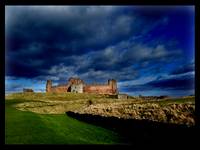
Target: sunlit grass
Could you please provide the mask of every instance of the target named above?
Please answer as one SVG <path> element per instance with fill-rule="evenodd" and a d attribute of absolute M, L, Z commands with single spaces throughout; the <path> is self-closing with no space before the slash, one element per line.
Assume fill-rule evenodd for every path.
<path fill-rule="evenodd" d="M 64 114 L 56 115 L 47 115 L 38 114 L 30 112 L 26 112 L 20 111 L 15 109 L 12 105 L 24 100 L 12 100 L 6 101 L 5 122 L 5 143 L 8 144 L 118 144 L 121 142 L 119 137 L 117 133 L 111 131 L 103 128 L 85 123 L 71 118 Z"/>

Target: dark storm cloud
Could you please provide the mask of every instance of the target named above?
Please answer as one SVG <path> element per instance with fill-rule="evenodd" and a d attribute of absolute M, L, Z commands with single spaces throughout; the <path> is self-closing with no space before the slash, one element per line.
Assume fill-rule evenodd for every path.
<path fill-rule="evenodd" d="M 149 66 L 156 62 L 160 64 L 160 66 L 164 65 L 165 63 L 170 61 L 171 59 L 176 57 L 180 55 L 180 53 L 178 50 L 174 52 L 170 52 L 166 50 L 165 46 L 159 45 L 156 47 L 149 47 L 144 45 L 127 42 L 122 42 L 116 45 L 108 47 L 99 51 L 90 52 L 86 54 L 78 56 L 68 56 L 62 58 L 62 63 L 52 66 L 49 70 L 45 72 L 46 76 L 45 77 L 43 72 L 43 77 L 40 76 L 41 79 L 45 80 L 49 78 L 59 81 L 66 81 L 66 77 L 77 76 L 85 80 L 106 80 L 109 78 L 114 78 L 120 81 L 132 80 L 138 77 L 140 69 L 135 69 L 133 66 L 134 63 L 136 63 L 144 68 L 148 65 Z M 124 51 L 121 49 L 128 49 Z"/>
<path fill-rule="evenodd" d="M 134 65 L 132 64 L 136 64 L 140 66 L 144 66 L 148 64 L 157 62 L 161 63 L 165 63 L 170 61 L 175 58 L 177 58 L 181 56 L 181 51 L 179 50 L 172 51 L 165 49 L 167 48 L 163 45 L 158 45 L 155 47 L 151 47 L 144 44 L 131 42 L 125 41 L 127 42 L 121 42 L 114 46 L 111 46 L 97 52 L 92 52 L 85 56 L 81 64 L 80 63 L 81 69 L 82 70 L 84 70 L 92 67 L 93 69 L 98 70 L 115 70 L 122 71 L 120 70 L 126 67 L 130 67 Z M 88 62 L 86 63 L 83 62 Z"/>
<path fill-rule="evenodd" d="M 194 63 L 188 63 L 190 64 L 186 64 L 182 66 L 177 68 L 176 70 L 172 71 L 171 75 L 172 74 L 175 75 L 182 74 L 194 71 L 195 67 Z"/>
<path fill-rule="evenodd" d="M 129 13 L 123 11 L 127 7 L 87 7 L 75 6 L 67 7 L 63 6 L 59 7 L 25 6 L 19 6 L 15 7 L 9 6 L 6 9 L 6 67 L 7 65 L 6 74 L 10 75 L 22 77 L 35 77 L 39 75 L 48 75 L 48 72 L 51 67 L 62 64 L 76 68 L 78 67 L 77 73 L 83 71 L 83 73 L 92 68 L 94 71 L 111 70 L 120 71 L 120 68 L 128 67 L 135 61 L 155 59 L 167 56 L 169 54 L 173 54 L 173 52 L 168 52 L 163 45 L 152 48 L 145 47 L 141 44 L 134 46 L 130 44 L 132 42 L 126 40 L 133 36 L 137 37 L 139 32 L 141 36 L 146 30 L 150 30 L 163 22 L 163 18 L 159 17 L 157 21 L 154 19 L 147 22 Z M 128 49 L 123 52 L 120 51 L 124 49 Z M 86 55 L 91 51 L 91 55 Z M 140 28 L 142 24 L 144 28 Z M 82 56 L 79 60 L 78 56 Z M 84 64 L 85 60 L 88 64 Z M 116 46 L 110 46 L 114 44 Z"/>
<path fill-rule="evenodd" d="M 49 67 L 62 62 L 63 56 L 81 55 L 93 50 L 98 50 L 103 48 L 110 44 L 118 42 L 122 39 L 127 38 L 133 33 L 133 29 L 131 25 L 135 19 L 131 16 L 120 14 L 121 9 L 110 7 L 79 7 L 75 6 L 69 7 L 33 7 L 26 6 L 16 7 L 8 6 L 6 9 L 6 45 L 7 53 L 6 55 L 7 75 L 22 76 L 28 76 L 28 72 L 30 72 L 30 76 L 36 76 L 44 70 L 50 69 Z M 65 63 L 67 65 L 71 63 L 68 59 Z M 23 69 L 18 71 L 19 68 Z"/>
<path fill-rule="evenodd" d="M 147 84 L 153 87 L 162 89 L 175 90 L 183 90 L 194 89 L 194 77 L 192 76 L 193 77 L 189 76 L 189 77 L 187 76 L 185 77 L 184 77 L 172 79 L 161 80 L 155 81 L 149 83 Z"/>
<path fill-rule="evenodd" d="M 119 14 L 120 9 L 109 7 L 79 7 L 75 6 L 69 7 L 33 7 L 14 7 L 11 12 L 7 12 L 7 17 L 9 18 L 6 23 L 8 24 L 6 29 L 8 41 L 11 41 L 10 48 L 11 50 L 16 48 L 20 49 L 27 48 L 32 42 L 41 43 L 46 46 L 54 48 L 58 51 L 67 51 L 69 55 L 83 53 L 85 53 L 87 48 L 92 49 L 96 48 L 97 49 L 102 48 L 111 43 L 114 43 L 126 37 L 130 36 L 133 32 L 133 28 L 130 27 L 134 20 L 134 16 L 130 16 Z M 8 7 L 7 10 L 12 9 Z"/>
<path fill-rule="evenodd" d="M 182 48 L 178 46 L 177 36 L 183 37 L 178 34 L 174 36 L 170 36 L 172 30 L 175 34 L 176 28 L 173 29 L 174 24 L 176 24 L 176 19 L 172 20 L 175 13 L 170 17 L 170 11 L 173 9 L 159 9 L 155 7 L 149 7 L 149 9 L 141 7 L 140 8 L 127 6 L 59 6 L 6 6 L 5 20 L 6 60 L 6 76 L 8 81 L 14 82 L 18 81 L 24 83 L 29 81 L 30 85 L 38 81 L 42 82 L 37 89 L 42 89 L 45 84 L 44 82 L 48 79 L 54 80 L 54 83 L 65 83 L 69 77 L 79 77 L 87 82 L 105 82 L 110 78 L 115 78 L 122 86 L 124 82 L 130 82 L 127 87 L 127 91 L 132 90 L 146 90 L 154 88 L 157 89 L 164 88 L 162 89 L 180 88 L 191 79 L 175 78 L 163 79 L 161 75 L 172 75 L 176 76 L 193 71 L 192 66 L 184 65 L 180 68 L 176 66 L 181 66 L 185 54 Z M 154 79 L 160 75 L 159 80 L 139 85 L 133 85 L 135 80 L 140 80 L 151 77 Z M 167 34 L 168 38 L 163 38 Z"/>
<path fill-rule="evenodd" d="M 164 79 L 154 80 L 150 82 L 144 84 L 138 85 L 132 85 L 125 87 L 122 88 L 122 90 L 131 91 L 149 91 L 153 89 L 154 90 L 170 90 L 174 91 L 179 90 L 190 90 L 194 89 L 194 75 L 183 75 L 185 76 L 176 77 L 172 77 Z"/>

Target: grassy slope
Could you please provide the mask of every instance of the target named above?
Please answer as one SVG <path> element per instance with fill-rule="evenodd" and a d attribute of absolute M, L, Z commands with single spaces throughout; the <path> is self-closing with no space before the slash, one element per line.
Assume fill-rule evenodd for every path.
<path fill-rule="evenodd" d="M 6 113 L 5 128 L 6 126 L 5 133 L 5 140 L 6 144 L 116 144 L 121 142 L 117 134 L 109 130 L 82 122 L 76 120 L 65 115 L 43 115 L 30 112 L 23 112 L 15 109 L 11 105 L 18 102 L 23 100 L 11 100 L 6 102 Z"/>
<path fill-rule="evenodd" d="M 169 99 L 157 101 L 153 101 L 152 103 L 156 103 L 162 106 L 164 106 L 168 104 L 173 104 L 171 103 L 176 104 L 191 103 L 195 104 L 195 97 L 188 97 L 184 98 L 179 98 Z M 150 100 L 149 102 L 151 102 Z"/>
<path fill-rule="evenodd" d="M 44 101 L 48 100 L 65 101 L 74 101 L 73 103 L 69 103 L 69 106 L 74 107 L 77 102 L 78 107 L 80 107 L 89 100 L 92 100 L 93 103 L 108 103 L 124 101 L 133 101 L 137 103 L 144 103 L 148 102 L 157 103 L 163 105 L 170 103 L 176 103 L 195 102 L 194 98 L 177 99 L 173 99 L 158 101 L 153 101 L 129 100 L 123 100 L 109 99 L 104 96 L 100 96 L 89 94 L 75 94 L 71 93 L 61 94 L 51 94 L 39 93 L 27 94 L 20 93 L 16 94 L 13 94 L 9 96 L 6 96 L 6 132 L 6 143 L 9 144 L 25 143 L 26 144 L 114 144 L 121 143 L 120 137 L 115 133 L 100 127 L 84 123 L 69 117 L 64 114 L 56 115 L 46 115 L 38 114 L 30 112 L 25 112 L 17 110 L 10 105 L 27 101 Z"/>
<path fill-rule="evenodd" d="M 6 99 L 13 99 L 30 100 L 50 100 L 55 101 L 53 100 L 59 101 L 59 100 L 63 101 L 74 100 L 72 101 L 80 100 L 80 98 L 83 99 L 95 99 L 104 98 L 107 96 L 101 95 L 92 94 L 76 93 L 61 93 L 57 94 L 53 93 L 14 93 L 12 94 L 11 94 L 7 96 L 6 95 Z"/>

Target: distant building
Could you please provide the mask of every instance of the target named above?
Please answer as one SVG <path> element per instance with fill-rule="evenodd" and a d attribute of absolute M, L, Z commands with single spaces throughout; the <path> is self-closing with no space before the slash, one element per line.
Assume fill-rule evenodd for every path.
<path fill-rule="evenodd" d="M 23 92 L 25 93 L 29 93 L 32 92 L 30 93 L 34 92 L 33 89 L 25 89 L 24 87 Z"/>
<path fill-rule="evenodd" d="M 118 94 L 117 97 L 119 99 L 128 99 L 128 95 L 126 94 Z"/>

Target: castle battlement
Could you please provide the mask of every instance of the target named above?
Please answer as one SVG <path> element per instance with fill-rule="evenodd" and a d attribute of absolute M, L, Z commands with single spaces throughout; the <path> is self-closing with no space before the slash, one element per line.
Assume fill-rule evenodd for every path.
<path fill-rule="evenodd" d="M 47 80 L 46 87 L 46 92 L 51 93 L 51 92 L 60 93 L 70 92 L 79 93 L 88 93 L 105 94 L 117 94 L 117 81 L 113 79 L 109 79 L 107 83 L 103 84 L 87 84 L 82 80 L 80 78 L 76 78 L 70 77 L 67 84 L 64 84 L 60 85 L 52 86 L 52 82 L 51 80 Z"/>

